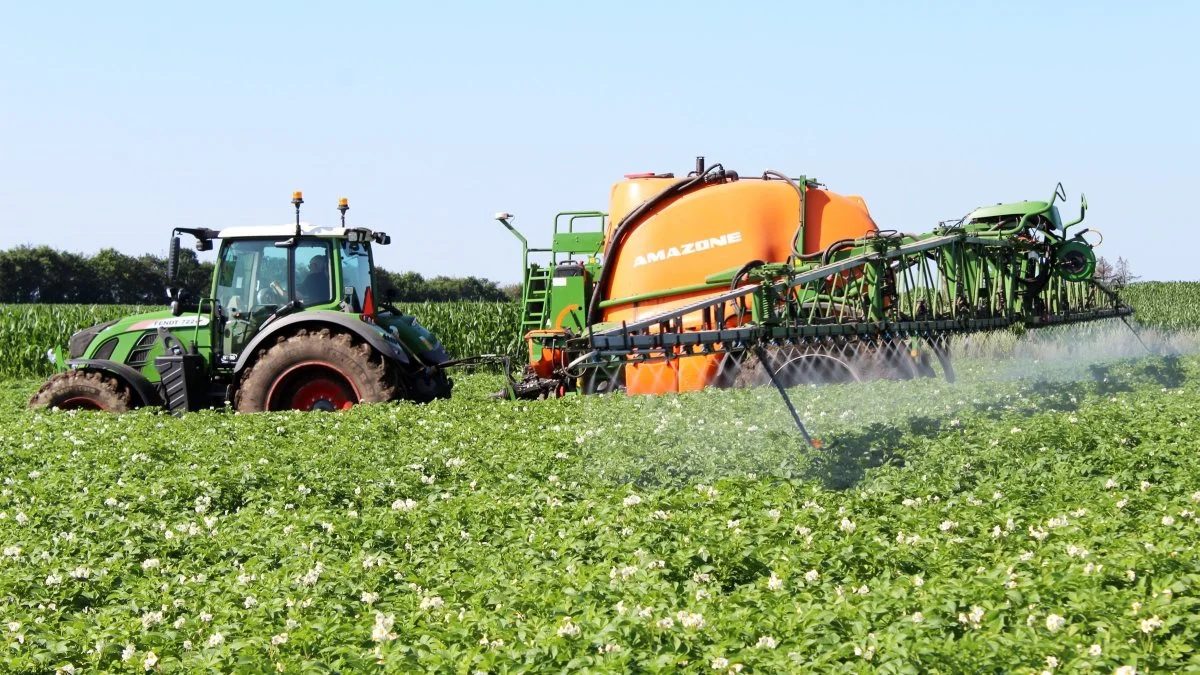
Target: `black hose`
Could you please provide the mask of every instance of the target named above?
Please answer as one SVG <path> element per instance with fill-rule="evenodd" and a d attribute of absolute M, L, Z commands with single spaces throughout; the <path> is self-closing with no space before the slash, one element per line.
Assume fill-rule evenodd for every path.
<path fill-rule="evenodd" d="M 795 181 L 784 173 L 773 170 L 766 170 L 763 174 L 763 181 L 767 180 L 771 177 L 775 177 L 785 181 L 798 193 L 800 213 L 796 233 L 793 237 L 792 246 L 792 258 L 802 261 L 809 260 L 815 260 L 821 257 L 821 251 L 805 254 L 799 249 L 804 246 L 802 240 L 797 247 L 797 240 L 806 233 L 801 231 L 806 228 L 806 197 L 803 188 Z"/>
<path fill-rule="evenodd" d="M 736 289 L 740 283 L 742 277 L 743 277 L 755 268 L 763 266 L 766 263 L 762 260 L 753 260 L 742 266 L 733 276 L 731 280 L 730 289 L 732 291 Z"/>
<path fill-rule="evenodd" d="M 832 255 L 843 249 L 853 247 L 857 240 L 855 239 L 844 239 L 833 242 L 821 253 L 821 265 L 827 265 Z"/>
<path fill-rule="evenodd" d="M 599 274 L 587 311 L 588 323 L 597 323 L 600 319 L 599 306 L 604 289 L 608 283 L 612 268 L 613 256 L 622 240 L 629 230 L 657 207 L 666 201 L 711 184 L 724 182 L 728 175 L 736 179 L 736 174 L 731 172 L 727 174 L 721 164 L 717 163 L 706 169 L 704 173 L 677 181 L 661 192 L 648 199 L 623 217 L 614 229 L 604 253 L 604 263 Z"/>

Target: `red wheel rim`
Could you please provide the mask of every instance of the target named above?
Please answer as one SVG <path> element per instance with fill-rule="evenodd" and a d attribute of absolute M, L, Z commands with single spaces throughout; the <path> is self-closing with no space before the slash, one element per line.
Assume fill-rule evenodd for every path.
<path fill-rule="evenodd" d="M 57 404 L 57 408 L 65 410 L 89 410 L 100 411 L 107 410 L 106 407 L 93 399 L 86 397 L 71 397 Z"/>
<path fill-rule="evenodd" d="M 289 368 L 276 379 L 267 394 L 268 410 L 341 410 L 349 408 L 360 400 L 360 395 L 344 372 L 328 363 L 310 361 L 297 364 Z"/>
<path fill-rule="evenodd" d="M 291 409 L 304 410 L 341 410 L 350 408 L 354 403 L 352 395 L 343 384 L 333 379 L 324 377 L 319 377 L 299 386 L 292 395 L 290 405 Z"/>

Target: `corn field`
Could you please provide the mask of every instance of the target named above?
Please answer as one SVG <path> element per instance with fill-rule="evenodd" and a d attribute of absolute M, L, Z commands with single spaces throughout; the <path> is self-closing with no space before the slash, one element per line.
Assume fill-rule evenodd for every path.
<path fill-rule="evenodd" d="M 1122 291 L 1122 298 L 1135 309 L 1134 319 L 1143 326 L 1172 330 L 1200 328 L 1200 282 L 1171 281 L 1173 282 L 1143 282 L 1130 285 Z"/>
<path fill-rule="evenodd" d="M 65 347 L 69 336 L 80 329 L 102 322 L 134 314 L 164 308 L 127 305 L 72 305 L 0 304 L 0 377 L 48 376 L 53 370 L 45 355 L 47 350 L 55 346 Z M 515 303 L 464 302 L 402 304 L 398 306 L 402 312 L 413 315 L 440 340 L 454 359 L 484 353 L 506 354 L 518 359 L 523 358 L 519 334 L 519 306 Z"/>
<path fill-rule="evenodd" d="M 45 376 L 53 371 L 45 356 L 46 350 L 54 346 L 65 346 L 68 338 L 73 332 L 103 321 L 161 308 L 124 305 L 11 305 L 0 305 L 0 377 Z M 507 354 L 520 363 L 525 357 L 519 332 L 520 308 L 517 303 L 464 302 L 410 303 L 398 305 L 402 312 L 413 315 L 439 339 L 454 358 L 486 353 Z M 1166 330 L 1200 328 L 1200 282 L 1146 282 L 1131 285 L 1123 291 L 1123 298 L 1137 310 L 1134 317 L 1141 325 Z"/>
<path fill-rule="evenodd" d="M 459 358 L 486 353 L 505 354 L 523 362 L 522 340 L 519 334 L 520 318 L 520 304 L 512 302 L 497 303 L 485 302 L 458 301 L 454 302 L 402 303 L 396 305 L 403 313 L 413 315 L 441 341 L 453 358 Z"/>

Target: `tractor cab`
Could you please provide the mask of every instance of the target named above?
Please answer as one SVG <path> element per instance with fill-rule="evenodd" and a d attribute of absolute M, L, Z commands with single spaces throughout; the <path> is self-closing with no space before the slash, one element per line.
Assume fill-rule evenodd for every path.
<path fill-rule="evenodd" d="M 234 228 L 220 232 L 221 244 L 213 280 L 212 297 L 225 325 L 221 341 L 221 360 L 226 363 L 236 362 L 242 350 L 268 320 L 297 311 L 318 309 L 360 314 L 373 286 L 373 264 L 371 246 L 375 234 L 366 229 L 326 228 L 301 223 L 299 238 L 288 228 L 256 227 Z"/>
<path fill-rule="evenodd" d="M 374 310 L 372 292 L 374 281 L 371 244 L 390 244 L 389 235 L 360 227 L 346 227 L 345 214 L 349 208 L 347 199 L 340 200 L 341 224 L 336 227 L 319 226 L 300 221 L 299 208 L 303 201 L 301 193 L 292 195 L 297 215 L 293 225 L 234 227 L 220 230 L 176 228 L 172 236 L 168 266 L 169 284 L 175 281 L 180 233 L 194 235 L 198 251 L 211 250 L 214 238 L 221 241 L 208 306 L 204 303 L 187 307 L 178 289 L 170 290 L 173 312 L 179 315 L 186 309 L 210 314 L 210 324 L 218 334 L 212 336 L 214 366 L 220 368 L 236 366 L 244 351 L 262 329 L 272 322 L 299 311 L 320 310 L 357 314 L 369 309 Z"/>

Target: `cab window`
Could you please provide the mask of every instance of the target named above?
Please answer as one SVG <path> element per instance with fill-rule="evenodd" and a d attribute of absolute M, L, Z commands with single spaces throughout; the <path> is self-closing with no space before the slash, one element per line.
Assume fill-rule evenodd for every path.
<path fill-rule="evenodd" d="M 329 242 L 317 240 L 303 240 L 295 249 L 295 276 L 297 287 L 297 299 L 306 306 L 326 304 L 333 300 L 333 293 Z"/>
<path fill-rule="evenodd" d="M 220 258 L 216 294 L 217 301 L 224 310 L 235 315 L 261 313 L 265 310 L 272 311 L 289 298 L 288 266 L 288 249 L 276 247 L 271 240 L 237 240 L 223 247 Z"/>
<path fill-rule="evenodd" d="M 352 311 L 361 311 L 367 289 L 372 285 L 371 273 L 372 269 L 371 251 L 369 243 L 343 241 L 341 245 L 342 280 L 342 290 L 344 297 L 349 298 L 352 306 Z"/>

